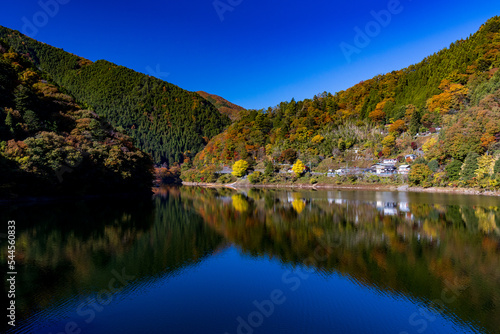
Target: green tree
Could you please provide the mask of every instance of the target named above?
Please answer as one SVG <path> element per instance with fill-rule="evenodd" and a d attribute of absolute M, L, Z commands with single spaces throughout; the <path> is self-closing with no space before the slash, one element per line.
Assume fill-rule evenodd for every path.
<path fill-rule="evenodd" d="M 437 171 L 439 167 L 439 163 L 438 163 L 437 159 L 433 159 L 427 164 L 429 168 L 432 172 L 436 172 Z"/>
<path fill-rule="evenodd" d="M 15 133 L 15 128 L 16 122 L 13 117 L 9 110 L 7 113 L 7 115 L 5 121 L 5 125 L 6 125 L 10 133 L 13 134 Z"/>
<path fill-rule="evenodd" d="M 445 170 L 447 174 L 448 179 L 451 181 L 455 181 L 459 180 L 462 164 L 463 163 L 459 160 L 455 159 L 449 163 L 445 168 Z"/>
<path fill-rule="evenodd" d="M 424 157 L 420 156 L 416 159 L 415 158 L 414 164 L 426 164 L 428 163 L 426 159 Z"/>
<path fill-rule="evenodd" d="M 411 116 L 409 124 L 409 131 L 412 135 L 416 135 L 418 132 L 421 125 L 420 121 L 421 117 L 420 113 L 416 108 L 412 108 Z"/>
<path fill-rule="evenodd" d="M 494 166 L 494 174 L 500 174 L 500 158 L 496 160 Z"/>
<path fill-rule="evenodd" d="M 237 177 L 241 177 L 244 176 L 247 170 L 249 165 L 247 161 L 245 160 L 239 160 L 235 162 L 232 169 L 233 169 L 232 174 L 233 175 Z"/>
<path fill-rule="evenodd" d="M 29 89 L 24 86 L 19 86 L 18 91 L 15 98 L 16 109 L 20 111 L 25 111 L 30 109 L 34 106 L 36 98 L 34 93 Z"/>
<path fill-rule="evenodd" d="M 479 155 L 478 154 L 474 152 L 470 152 L 467 156 L 464 162 L 463 168 L 460 175 L 461 180 L 467 181 L 472 179 L 475 175 L 475 173 L 478 168 L 478 159 Z"/>
<path fill-rule="evenodd" d="M 248 174 L 248 179 L 250 183 L 255 184 L 256 184 L 262 181 L 262 173 L 258 171 L 256 171 L 249 175 Z"/>
<path fill-rule="evenodd" d="M 276 168 L 274 164 L 270 161 L 266 161 L 265 166 L 264 175 L 269 177 L 273 175 L 276 171 Z"/>
<path fill-rule="evenodd" d="M 40 130 L 41 126 L 40 120 L 39 119 L 35 112 L 31 110 L 28 110 L 24 113 L 23 118 L 25 122 L 28 127 L 29 131 L 34 132 Z"/>

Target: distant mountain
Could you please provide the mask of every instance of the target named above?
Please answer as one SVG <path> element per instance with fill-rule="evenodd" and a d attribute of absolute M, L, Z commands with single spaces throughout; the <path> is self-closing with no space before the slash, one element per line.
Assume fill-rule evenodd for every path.
<path fill-rule="evenodd" d="M 441 163 L 453 158 L 463 160 L 468 152 L 484 153 L 488 150 L 500 150 L 500 125 L 495 105 L 498 94 L 500 73 L 495 74 L 500 66 L 500 16 L 489 19 L 476 33 L 466 39 L 454 42 L 449 47 L 427 57 L 417 64 L 363 81 L 348 89 L 332 94 L 326 92 L 302 101 L 287 101 L 267 110 L 249 110 L 240 112 L 240 116 L 227 130 L 213 138 L 195 160 L 198 165 L 230 163 L 240 159 L 246 159 L 250 162 L 269 160 L 282 161 L 292 156 L 311 162 L 313 166 L 328 157 L 341 161 L 345 159 L 358 159 L 354 164 L 367 163 L 381 157 L 395 157 L 413 152 L 413 146 L 422 144 L 423 139 L 416 143 L 414 137 L 419 132 L 432 132 L 437 128 L 444 128 L 440 135 L 432 140 L 424 150 L 428 159 L 438 158 Z M 490 118 L 480 117 L 481 113 L 488 114 Z M 487 94 L 494 94 L 489 100 Z M 351 147 L 356 153 L 350 152 Z"/>
<path fill-rule="evenodd" d="M 197 93 L 210 102 L 223 114 L 229 117 L 233 121 L 238 120 L 240 112 L 246 110 L 244 108 L 232 103 L 221 97 L 216 95 L 207 93 L 202 91 L 198 91 Z"/>
<path fill-rule="evenodd" d="M 116 130 L 101 117 L 92 111 L 82 109 L 71 96 L 54 84 L 48 82 L 44 72 L 35 67 L 28 58 L 14 51 L 4 41 L 0 41 L 0 198 L 13 198 L 21 196 L 77 195 L 143 191 L 151 193 L 153 163 L 150 156 L 135 147 L 130 137 Z"/>
<path fill-rule="evenodd" d="M 218 111 L 216 107 L 196 93 L 187 91 L 167 82 L 103 60 L 93 62 L 40 42 L 8 28 L 0 27 L 0 39 L 4 39 L 15 51 L 26 56 L 46 75 L 48 79 L 61 87 L 78 101 L 108 120 L 113 126 L 124 131 L 134 139 L 138 147 L 151 154 L 156 163 L 165 162 L 170 163 L 192 157 L 205 146 L 209 139 L 221 132 L 230 124 L 230 119 Z"/>

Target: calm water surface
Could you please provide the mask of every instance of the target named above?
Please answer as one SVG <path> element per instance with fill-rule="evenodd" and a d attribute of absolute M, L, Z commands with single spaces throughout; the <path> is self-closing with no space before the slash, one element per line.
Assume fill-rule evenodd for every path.
<path fill-rule="evenodd" d="M 208 189 L 184 187 L 161 189 L 152 200 L 115 199 L 0 207 L 3 221 L 15 219 L 17 223 L 17 327 L 7 328 L 5 319 L 1 328 L 13 333 L 229 333 L 397 333 L 500 333 L 500 199 L 492 197 L 365 191 L 255 190 Z M 5 238 L 1 238 L 2 271 L 7 272 Z"/>

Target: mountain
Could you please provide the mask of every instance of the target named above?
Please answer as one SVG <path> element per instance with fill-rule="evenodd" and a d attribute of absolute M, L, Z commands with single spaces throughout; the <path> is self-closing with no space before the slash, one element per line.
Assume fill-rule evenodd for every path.
<path fill-rule="evenodd" d="M 239 119 L 239 113 L 245 110 L 245 108 L 232 103 L 221 97 L 216 95 L 207 93 L 202 91 L 198 91 L 197 93 L 204 98 L 210 102 L 223 114 L 229 117 L 233 121 Z"/>
<path fill-rule="evenodd" d="M 44 72 L 39 70 L 27 57 L 14 51 L 5 41 L 0 41 L 0 198 L 14 198 L 20 196 L 78 195 L 126 192 L 151 192 L 153 162 L 148 154 L 141 151 L 134 146 L 130 137 L 116 130 L 103 118 L 92 111 L 81 108 L 74 98 L 58 86 L 47 81 Z"/>
<path fill-rule="evenodd" d="M 221 132 L 230 124 L 230 119 L 218 111 L 216 107 L 196 93 L 184 90 L 177 86 L 104 60 L 93 62 L 37 41 L 8 28 L 0 27 L 0 38 L 5 40 L 16 52 L 24 55 L 31 61 L 45 74 L 48 80 L 60 86 L 79 102 L 106 119 L 116 128 L 125 132 L 133 138 L 138 147 L 151 154 L 155 162 L 179 162 L 192 157 L 203 148 L 209 139 Z"/>
<path fill-rule="evenodd" d="M 404 156 L 424 144 L 424 139 L 413 137 L 420 132 L 434 132 L 436 128 L 444 128 L 424 149 L 426 157 L 444 163 L 451 158 L 463 160 L 470 151 L 481 154 L 489 150 L 500 148 L 500 124 L 497 120 L 496 100 L 499 74 L 495 74 L 500 65 L 500 18 L 496 16 L 487 21 L 478 31 L 466 39 L 454 42 L 449 47 L 427 57 L 417 64 L 363 81 L 346 90 L 332 94 L 327 92 L 302 101 L 281 102 L 278 106 L 264 110 L 247 110 L 224 132 L 214 137 L 195 159 L 196 165 L 211 164 L 228 164 L 240 159 L 246 159 L 251 162 L 268 160 L 287 161 L 290 156 L 308 161 L 315 167 L 325 158 L 331 158 L 337 161 L 357 160 L 357 165 L 371 163 L 376 158 Z M 490 119 L 482 121 L 481 114 L 489 114 Z M 469 135 L 460 135 L 460 131 L 464 131 Z"/>

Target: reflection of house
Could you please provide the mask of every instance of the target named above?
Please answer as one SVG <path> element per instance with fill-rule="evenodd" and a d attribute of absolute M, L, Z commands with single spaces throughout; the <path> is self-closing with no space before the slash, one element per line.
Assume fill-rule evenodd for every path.
<path fill-rule="evenodd" d="M 386 207 L 385 207 L 383 211 L 384 213 L 384 215 L 397 215 L 398 212 L 396 208 Z"/>
<path fill-rule="evenodd" d="M 403 212 L 410 212 L 410 210 L 409 203 L 407 202 L 400 202 L 399 205 L 399 210 Z"/>
<path fill-rule="evenodd" d="M 398 169 L 398 174 L 409 174 L 410 169 L 410 165 L 400 165 Z"/>
<path fill-rule="evenodd" d="M 348 202 L 347 201 L 347 200 L 336 198 L 338 199 L 328 198 L 328 203 L 331 204 L 335 204 L 340 205 Z"/>
<path fill-rule="evenodd" d="M 390 202 L 377 201 L 376 204 L 377 209 L 382 212 L 383 212 L 384 215 L 398 215 L 397 204 L 398 203 Z"/>

